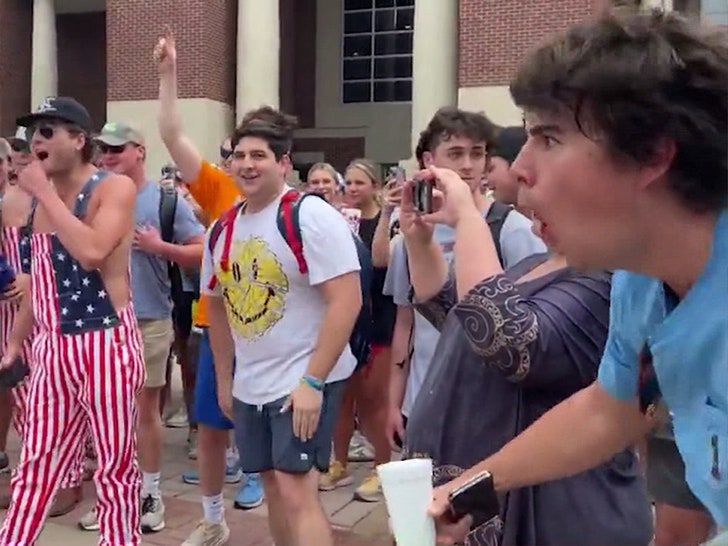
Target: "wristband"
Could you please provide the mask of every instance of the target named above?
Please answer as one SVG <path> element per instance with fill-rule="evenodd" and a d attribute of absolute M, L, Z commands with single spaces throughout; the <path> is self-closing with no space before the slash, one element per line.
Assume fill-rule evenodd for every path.
<path fill-rule="evenodd" d="M 307 385 L 313 389 L 319 392 L 323 392 L 325 385 L 324 381 L 309 375 L 305 375 L 301 378 L 300 382 Z"/>

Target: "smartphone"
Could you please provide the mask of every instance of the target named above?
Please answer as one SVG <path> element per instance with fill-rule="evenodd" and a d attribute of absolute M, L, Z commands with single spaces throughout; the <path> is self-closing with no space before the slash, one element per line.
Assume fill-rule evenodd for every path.
<path fill-rule="evenodd" d="M 429 214 L 433 212 L 433 191 L 434 183 L 430 180 L 420 180 L 414 182 L 413 189 L 413 202 L 415 210 L 424 214 Z"/>
<path fill-rule="evenodd" d="M 24 380 L 29 373 L 29 367 L 21 357 L 17 357 L 11 366 L 0 371 L 0 389 L 11 390 Z"/>
<path fill-rule="evenodd" d="M 486 522 L 500 514 L 500 503 L 494 488 L 492 475 L 485 471 L 477 475 L 461 486 L 449 493 L 450 514 L 454 521 L 461 519 L 467 515 L 472 515 L 475 526 Z"/>
<path fill-rule="evenodd" d="M 406 177 L 405 172 L 402 168 L 397 166 L 389 167 L 388 176 L 390 186 L 403 186 L 405 182 Z"/>

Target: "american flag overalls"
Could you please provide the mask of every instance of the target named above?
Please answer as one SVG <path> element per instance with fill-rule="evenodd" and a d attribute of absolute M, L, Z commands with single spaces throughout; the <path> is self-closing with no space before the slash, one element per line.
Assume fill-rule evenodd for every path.
<path fill-rule="evenodd" d="M 25 436 L 20 463 L 12 482 L 12 503 L 0 532 L 0 546 L 32 546 L 36 542 L 62 478 L 73 465 L 79 451 L 84 448 L 85 433 L 90 428 L 97 453 L 98 469 L 94 476 L 97 493 L 97 510 L 101 535 L 99 544 L 107 546 L 136 546 L 141 543 L 140 522 L 140 481 L 136 458 L 136 397 L 143 384 L 145 376 L 141 340 L 131 302 L 118 313 L 114 309 L 98 271 L 85 271 L 52 233 L 32 233 L 35 202 L 28 224 L 21 232 L 21 258 L 30 262 L 33 311 L 36 323 L 36 335 L 33 342 L 31 364 L 33 368 L 28 395 Z M 84 219 L 91 194 L 107 173 L 97 172 L 85 185 L 77 197 L 74 215 Z"/>

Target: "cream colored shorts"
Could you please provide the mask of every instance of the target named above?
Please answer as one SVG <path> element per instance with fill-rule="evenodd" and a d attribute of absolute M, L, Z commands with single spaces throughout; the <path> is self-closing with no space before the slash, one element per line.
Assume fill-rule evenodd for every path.
<path fill-rule="evenodd" d="M 144 358 L 146 370 L 146 381 L 143 387 L 163 387 L 166 383 L 166 371 L 167 363 L 174 336 L 174 331 L 172 319 L 152 320 L 142 319 L 138 321 L 143 342 Z"/>

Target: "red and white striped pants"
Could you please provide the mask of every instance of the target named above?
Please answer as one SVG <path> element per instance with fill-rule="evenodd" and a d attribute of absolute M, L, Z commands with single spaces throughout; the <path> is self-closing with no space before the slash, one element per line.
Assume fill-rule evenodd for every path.
<path fill-rule="evenodd" d="M 113 328 L 74 335 L 64 335 L 46 330 L 38 332 L 33 344 L 33 371 L 28 392 L 26 428 L 20 463 L 12 482 L 12 503 L 0 532 L 0 546 L 33 546 L 38 538 L 62 477 L 68 473 L 79 453 L 84 451 L 87 427 L 90 428 L 98 458 L 98 469 L 94 476 L 97 492 L 97 509 L 101 536 L 99 544 L 105 546 L 136 546 L 141 544 L 140 522 L 140 481 L 136 458 L 136 397 L 144 382 L 144 365 L 140 337 L 132 307 L 130 304 L 120 315 L 121 323 Z"/>
<path fill-rule="evenodd" d="M 30 383 L 30 376 L 10 391 L 13 407 L 12 425 L 19 437 L 23 440 L 26 417 L 28 395 Z M 6 302 L 0 302 L 0 346 L 4 352 L 15 322 L 17 311 L 17 304 Z M 86 450 L 81 450 L 77 454 L 71 467 L 61 480 L 60 488 L 65 489 L 80 486 L 86 459 Z M 30 364 L 32 360 L 31 341 L 24 344 L 22 354 L 23 359 Z"/>

